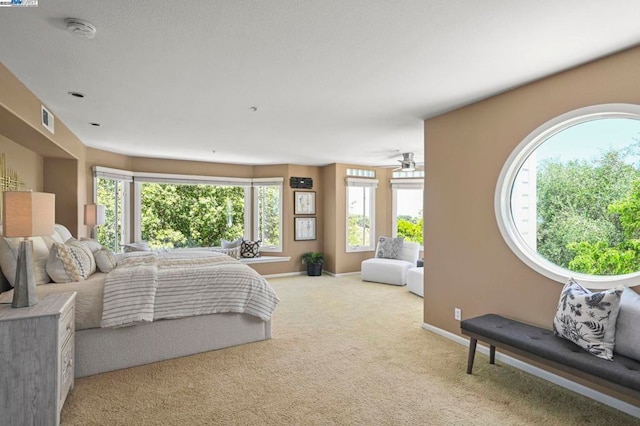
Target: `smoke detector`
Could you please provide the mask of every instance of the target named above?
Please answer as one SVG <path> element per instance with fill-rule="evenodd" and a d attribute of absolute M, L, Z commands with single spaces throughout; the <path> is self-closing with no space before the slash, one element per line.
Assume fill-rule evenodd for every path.
<path fill-rule="evenodd" d="M 77 37 L 83 39 L 91 39 L 95 38 L 96 30 L 95 26 L 88 22 L 81 19 L 75 18 L 66 18 L 65 21 L 67 30 Z"/>

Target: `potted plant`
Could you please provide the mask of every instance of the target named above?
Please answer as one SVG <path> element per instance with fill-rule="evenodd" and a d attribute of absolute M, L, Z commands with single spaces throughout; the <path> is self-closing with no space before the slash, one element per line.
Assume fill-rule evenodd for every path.
<path fill-rule="evenodd" d="M 324 254 L 321 252 L 308 252 L 302 254 L 302 259 L 303 263 L 307 265 L 307 270 L 308 276 L 318 276 L 322 275 L 322 266 L 324 262 Z"/>

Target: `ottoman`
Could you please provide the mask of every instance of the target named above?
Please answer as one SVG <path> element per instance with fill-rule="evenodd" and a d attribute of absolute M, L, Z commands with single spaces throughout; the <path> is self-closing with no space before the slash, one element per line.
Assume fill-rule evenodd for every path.
<path fill-rule="evenodd" d="M 407 273 L 407 289 L 411 292 L 422 297 L 424 292 L 424 267 L 416 267 L 408 270 Z"/>

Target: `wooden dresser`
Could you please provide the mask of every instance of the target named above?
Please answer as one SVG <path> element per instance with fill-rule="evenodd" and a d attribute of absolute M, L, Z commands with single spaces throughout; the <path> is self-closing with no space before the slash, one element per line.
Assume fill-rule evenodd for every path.
<path fill-rule="evenodd" d="M 74 383 L 74 349 L 75 293 L 64 293 L 46 296 L 33 306 L 25 308 L 13 308 L 9 305 L 0 305 L 0 424 L 5 425 L 58 425 L 60 421 L 60 412 L 67 396 Z"/>

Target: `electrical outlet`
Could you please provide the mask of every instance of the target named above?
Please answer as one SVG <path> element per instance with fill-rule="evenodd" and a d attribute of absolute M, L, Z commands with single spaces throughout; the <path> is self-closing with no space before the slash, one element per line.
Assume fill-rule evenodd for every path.
<path fill-rule="evenodd" d="M 458 321 L 461 321 L 461 309 L 459 308 L 454 308 L 454 319 Z"/>

